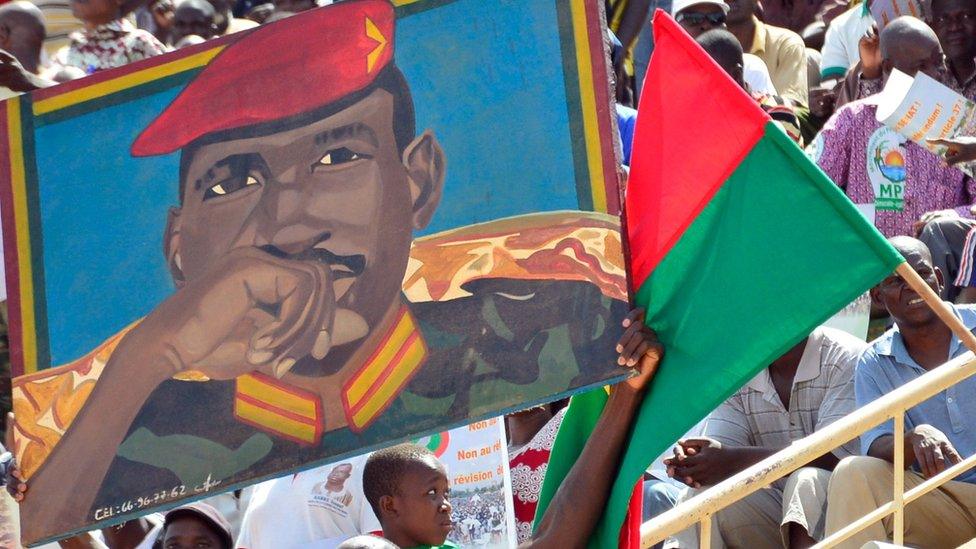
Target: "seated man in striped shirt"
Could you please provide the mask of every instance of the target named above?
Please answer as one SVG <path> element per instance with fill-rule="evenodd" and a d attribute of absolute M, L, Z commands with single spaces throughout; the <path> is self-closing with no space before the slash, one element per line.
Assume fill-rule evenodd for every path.
<path fill-rule="evenodd" d="M 715 410 L 706 421 L 702 437 L 679 441 L 674 451 L 675 457 L 665 461 L 670 476 L 692 488 L 682 499 L 688 499 L 700 489 L 716 484 L 824 427 L 854 410 L 853 370 L 860 353 L 866 346 L 864 342 L 843 332 L 826 328 L 816 328 L 812 334 L 782 355 Z M 808 547 L 823 537 L 827 487 L 831 472 L 840 459 L 856 453 L 856 441 L 851 441 L 773 484 L 722 510 L 712 517 L 712 547 L 752 548 Z M 680 548 L 698 548 L 697 527 L 693 527 L 677 535 Z"/>

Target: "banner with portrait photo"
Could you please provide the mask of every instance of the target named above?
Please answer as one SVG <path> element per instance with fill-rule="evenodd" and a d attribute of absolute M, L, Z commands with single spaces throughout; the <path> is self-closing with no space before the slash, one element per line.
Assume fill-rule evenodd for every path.
<path fill-rule="evenodd" d="M 435 453 L 447 469 L 451 488 L 452 518 L 456 524 L 447 539 L 463 549 L 505 549 L 517 546 L 514 506 L 506 436 L 503 421 L 499 418 L 491 418 L 415 441 L 420 444 L 424 444 Z"/>
<path fill-rule="evenodd" d="M 16 456 L 30 482 L 30 495 L 22 506 L 25 539 L 31 543 L 126 520 L 134 516 L 556 398 L 621 379 L 614 348 L 629 298 L 618 217 L 619 193 L 602 8 L 600 0 L 521 2 L 489 0 L 350 0 L 11 100 L 0 106 L 0 134 L 4 135 L 0 183 L 13 367 Z"/>
<path fill-rule="evenodd" d="M 351 537 L 363 534 L 378 534 L 383 530 L 365 495 L 363 472 L 370 454 L 363 454 L 260 484 L 254 488 L 236 544 L 239 549 L 333 549 Z M 411 441 L 429 449 L 445 467 L 448 475 L 454 527 L 447 539 L 461 549 L 504 549 L 516 546 L 514 510 L 504 424 L 499 418 L 492 418 Z"/>

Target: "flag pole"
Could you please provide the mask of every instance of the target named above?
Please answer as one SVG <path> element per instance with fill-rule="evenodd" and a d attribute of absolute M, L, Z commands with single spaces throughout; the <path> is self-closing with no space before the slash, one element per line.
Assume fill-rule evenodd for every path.
<path fill-rule="evenodd" d="M 917 292 L 926 303 L 970 351 L 976 353 L 976 336 L 955 316 L 950 308 L 918 274 L 906 262 L 902 262 L 895 269 L 898 274 L 911 288 Z"/>

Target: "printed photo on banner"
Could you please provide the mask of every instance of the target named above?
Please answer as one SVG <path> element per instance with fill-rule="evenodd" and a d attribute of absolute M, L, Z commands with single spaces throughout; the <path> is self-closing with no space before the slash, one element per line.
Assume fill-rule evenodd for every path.
<path fill-rule="evenodd" d="M 241 549 L 308 549 L 331 549 L 352 536 L 381 532 L 381 526 L 363 492 L 363 467 L 370 454 L 364 454 L 256 485 L 243 521 L 237 547 Z M 450 542 L 463 549 L 500 549 L 515 547 L 514 512 L 503 424 L 497 417 L 413 440 L 434 453 L 447 469 L 451 490 L 449 499 L 453 508 L 454 530 L 447 536 Z"/>
<path fill-rule="evenodd" d="M 452 514 L 455 526 L 448 540 L 463 548 L 504 549 L 517 546 L 514 509 L 509 462 L 504 423 L 497 418 L 492 418 L 417 441 L 432 450 L 446 467 L 451 485 L 450 501 L 453 509 Z"/>
<path fill-rule="evenodd" d="M 31 486 L 22 510 L 25 541 L 45 541 L 216 493 L 620 380 L 614 352 L 628 298 L 623 248 L 605 47 L 598 0 L 516 3 L 493 0 L 349 0 L 5 102 L 0 111 L 5 151 L 0 186 L 13 364 L 16 457 Z M 322 506 L 342 504 L 330 495 Z"/>

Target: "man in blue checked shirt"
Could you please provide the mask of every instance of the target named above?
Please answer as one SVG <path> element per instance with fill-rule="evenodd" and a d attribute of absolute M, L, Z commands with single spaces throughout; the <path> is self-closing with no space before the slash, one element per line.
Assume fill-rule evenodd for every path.
<path fill-rule="evenodd" d="M 860 357 L 855 372 L 855 398 L 859 407 L 872 401 L 917 378 L 968 350 L 912 288 L 896 275 L 891 275 L 872 290 L 872 298 L 886 306 L 896 325 L 876 340 Z M 965 380 L 908 410 L 905 416 L 905 465 L 912 468 L 905 472 L 905 490 L 911 489 L 976 452 L 976 376 Z M 893 421 L 888 421 L 862 434 L 860 438 L 862 456 L 847 458 L 838 465 L 831 479 L 828 496 L 827 534 L 831 534 L 892 499 L 894 448 Z M 976 471 L 969 470 L 907 506 L 905 510 L 905 545 L 921 547 L 956 547 L 976 536 Z M 939 293 L 945 282 L 941 270 L 933 266 L 931 254 L 923 242 L 899 235 L 888 240 L 935 292 Z M 844 547 L 861 547 L 866 541 L 891 539 L 893 524 L 890 515 L 846 541 Z M 950 305 L 955 315 L 971 330 L 976 329 L 976 308 Z"/>

